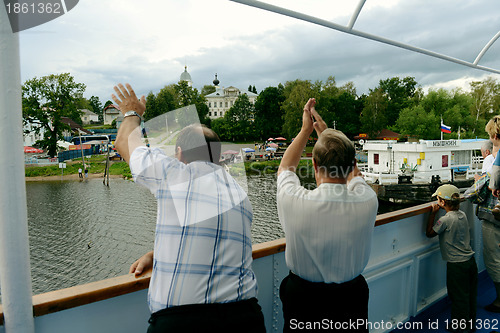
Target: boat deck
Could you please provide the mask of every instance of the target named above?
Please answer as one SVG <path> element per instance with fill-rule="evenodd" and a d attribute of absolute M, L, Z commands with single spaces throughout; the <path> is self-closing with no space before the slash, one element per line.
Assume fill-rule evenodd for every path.
<path fill-rule="evenodd" d="M 409 323 L 413 323 L 414 329 L 399 329 L 391 331 L 394 333 L 430 332 L 439 333 L 449 333 L 445 328 L 446 320 L 450 321 L 450 314 L 451 304 L 449 298 L 446 297 L 441 300 L 424 311 L 415 317 L 412 317 Z M 483 308 L 495 299 L 495 292 L 493 283 L 485 271 L 479 273 L 478 288 L 477 317 L 478 324 L 476 333 L 488 333 L 497 331 L 500 332 L 500 314 L 489 312 Z M 432 328 L 429 327 L 432 322 Z M 480 328 L 481 323 L 483 327 Z M 423 326 L 418 327 L 419 324 Z"/>

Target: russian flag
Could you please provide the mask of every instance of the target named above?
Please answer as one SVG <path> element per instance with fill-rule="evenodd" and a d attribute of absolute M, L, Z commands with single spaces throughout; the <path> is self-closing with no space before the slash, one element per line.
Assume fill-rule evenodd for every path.
<path fill-rule="evenodd" d="M 451 128 L 450 126 L 446 126 L 442 121 L 441 123 L 441 132 L 447 133 L 451 133 Z"/>

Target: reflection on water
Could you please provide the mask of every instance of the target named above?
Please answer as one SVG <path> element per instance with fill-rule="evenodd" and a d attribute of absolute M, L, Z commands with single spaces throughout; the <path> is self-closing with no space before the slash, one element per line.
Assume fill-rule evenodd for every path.
<path fill-rule="evenodd" d="M 129 181 L 111 178 L 109 187 L 104 186 L 99 178 L 81 181 L 26 182 L 33 290 L 36 294 L 126 274 L 131 263 L 153 248 L 156 213 L 156 202 L 154 196 L 148 190 Z M 253 176 L 249 179 L 249 197 L 254 209 L 254 219 L 252 230 L 254 244 L 280 238 L 284 236 L 278 220 L 275 198 L 275 175 Z"/>
<path fill-rule="evenodd" d="M 284 233 L 278 219 L 276 200 L 276 175 L 272 174 L 265 175 L 254 175 L 248 177 L 248 195 L 252 204 L 253 212 L 253 216 L 252 235 L 254 244 L 278 239 L 284 237 Z"/>
<path fill-rule="evenodd" d="M 27 182 L 28 218 L 33 288 L 34 294 L 126 274 L 132 261 L 153 248 L 156 208 L 154 197 L 148 190 L 124 180 L 110 180 L 110 188 L 104 186 L 101 180 L 92 179 L 82 182 Z"/>
<path fill-rule="evenodd" d="M 64 288 L 126 274 L 132 262 L 153 248 L 156 213 L 156 202 L 154 196 L 148 190 L 129 181 L 118 179 L 110 179 L 110 187 L 105 187 L 100 179 L 90 179 L 83 181 L 26 182 L 33 290 L 35 294 Z M 252 229 L 253 243 L 259 243 L 285 237 L 277 216 L 276 197 L 276 174 L 248 176 L 249 197 L 253 207 L 254 217 Z"/>

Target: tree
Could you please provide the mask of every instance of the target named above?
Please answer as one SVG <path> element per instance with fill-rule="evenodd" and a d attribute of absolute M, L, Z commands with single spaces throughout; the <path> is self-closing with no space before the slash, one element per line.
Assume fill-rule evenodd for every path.
<path fill-rule="evenodd" d="M 379 88 L 374 90 L 370 90 L 370 94 L 366 97 L 364 106 L 363 110 L 361 114 L 361 128 L 363 132 L 368 133 L 369 137 L 374 137 L 383 129 L 387 126 L 387 122 L 385 114 L 386 110 L 387 110 L 388 100 L 383 91 Z"/>
<path fill-rule="evenodd" d="M 464 131 L 472 133 L 475 127 L 475 123 L 472 118 L 470 111 L 473 102 L 471 97 L 459 90 L 451 91 L 451 92 L 444 89 L 439 89 L 437 90 L 430 90 L 427 95 L 421 97 L 418 105 L 422 107 L 428 114 L 433 114 L 440 121 L 441 117 L 445 124 L 452 127 L 452 131 L 456 132 L 459 128 Z M 454 133 L 450 135 L 445 135 L 445 137 L 452 137 L 456 138 L 458 135 Z M 439 129 L 439 123 L 435 125 Z"/>
<path fill-rule="evenodd" d="M 151 92 L 147 95 L 146 100 L 146 111 L 144 117 L 146 121 L 152 119 L 169 111 L 174 110 L 178 108 L 178 103 L 176 100 L 176 93 L 175 89 L 173 85 L 168 85 L 170 86 L 166 86 L 159 91 L 157 95 L 155 95 Z"/>
<path fill-rule="evenodd" d="M 108 106 L 114 103 L 110 100 L 109 100 L 104 104 L 103 109 L 103 110 Z"/>
<path fill-rule="evenodd" d="M 281 104 L 283 103 L 284 99 L 283 91 L 276 87 L 268 87 L 259 94 L 255 103 L 255 120 L 254 124 L 257 137 L 263 141 L 269 137 L 274 137 L 281 136 L 282 128 L 284 122 L 283 115 L 281 108 Z"/>
<path fill-rule="evenodd" d="M 217 133 L 221 141 L 231 141 L 234 139 L 230 137 L 229 130 L 229 125 L 227 121 L 223 118 L 216 118 L 211 121 L 211 127 L 214 132 Z"/>
<path fill-rule="evenodd" d="M 476 123 L 470 111 L 474 102 L 471 96 L 467 93 L 463 92 L 459 89 L 457 89 L 452 92 L 452 108 L 456 109 L 457 114 L 451 115 L 446 114 L 442 117 L 448 121 L 453 118 L 453 119 L 457 119 L 457 123 L 455 125 L 458 131 L 459 126 L 462 131 L 466 131 L 466 135 L 462 136 L 465 138 L 473 138 L 477 136 L 473 134 L 476 132 L 478 136 L 484 135 L 484 137 L 488 137 L 484 129 L 486 121 Z M 475 128 L 474 125 L 479 125 L 479 128 Z M 453 124 L 453 121 L 450 123 Z"/>
<path fill-rule="evenodd" d="M 93 96 L 89 99 L 89 103 L 91 107 L 93 112 L 97 114 L 99 118 L 99 122 L 103 122 L 103 108 L 102 104 L 97 96 Z"/>
<path fill-rule="evenodd" d="M 205 96 L 206 96 L 216 91 L 216 90 L 215 86 L 211 85 L 204 85 L 201 91 L 200 95 Z"/>
<path fill-rule="evenodd" d="M 498 110 L 499 106 L 499 102 L 500 86 L 495 79 L 489 77 L 482 81 L 475 81 L 470 83 L 471 89 L 471 95 L 474 101 L 474 104 L 471 110 L 472 115 L 475 117 L 475 128 L 478 128 L 479 119 L 489 117 L 489 113 L 490 114 Z"/>
<path fill-rule="evenodd" d="M 181 81 L 177 84 L 173 86 L 177 94 L 177 100 L 180 106 L 187 106 L 193 104 L 195 105 L 198 115 L 200 123 L 209 126 L 210 124 L 210 119 L 208 116 L 209 109 L 206 104 L 206 100 L 204 96 L 200 95 L 197 89 L 193 89 L 192 87 L 188 85 L 186 81 Z"/>
<path fill-rule="evenodd" d="M 361 125 L 359 120 L 362 109 L 362 103 L 357 100 L 356 91 L 353 83 L 349 82 L 340 88 L 336 86 L 335 78 L 331 75 L 322 87 L 318 99 L 316 108 L 329 127 L 334 127 L 342 131 L 347 135 L 351 137 L 359 133 L 360 127 Z"/>
<path fill-rule="evenodd" d="M 233 141 L 245 141 L 253 139 L 256 137 L 255 128 L 253 124 L 255 109 L 253 105 L 246 94 L 241 94 L 235 101 L 232 107 L 228 110 L 224 116 L 224 127 L 228 137 L 232 138 Z"/>
<path fill-rule="evenodd" d="M 357 100 L 357 96 L 345 91 L 341 93 L 333 100 L 331 105 L 333 113 L 335 116 L 335 127 L 343 132 L 349 137 L 353 137 L 359 134 L 359 130 L 361 126 L 360 117 L 361 112 L 363 108 L 363 104 Z M 332 124 L 326 123 L 330 126 Z"/>
<path fill-rule="evenodd" d="M 440 117 L 443 116 L 444 112 L 450 108 L 451 108 L 453 103 L 451 94 L 447 90 L 443 89 L 436 90 L 430 90 L 427 95 L 423 97 L 419 104 L 428 112 L 431 112 Z M 448 119 L 445 120 L 448 121 Z"/>
<path fill-rule="evenodd" d="M 396 123 L 399 130 L 400 130 L 400 134 L 414 136 L 425 139 L 439 139 L 440 133 L 440 118 L 433 113 L 426 112 L 426 111 L 422 105 L 407 108 L 401 111 Z"/>
<path fill-rule="evenodd" d="M 49 156 L 54 157 L 57 152 L 57 140 L 63 139 L 63 131 L 70 128 L 61 121 L 61 117 L 68 117 L 74 120 L 80 119 L 81 113 L 76 106 L 78 102 L 83 96 L 86 86 L 82 83 L 75 82 L 73 77 L 68 73 L 61 74 L 53 74 L 39 78 L 34 78 L 25 82 L 22 88 L 23 104 L 23 122 L 31 124 L 35 131 L 39 133 L 43 129 L 45 130 L 44 135 L 44 139 L 39 143 L 43 148 L 47 148 Z"/>
<path fill-rule="evenodd" d="M 400 111 L 412 105 L 412 99 L 415 95 L 417 83 L 413 77 L 406 77 L 402 79 L 397 77 L 379 81 L 379 87 L 385 94 L 388 100 L 386 112 L 386 118 L 388 125 L 394 125 L 398 117 Z"/>
<path fill-rule="evenodd" d="M 321 87 L 316 84 L 313 86 L 309 80 L 296 80 L 292 81 L 286 82 L 284 89 L 284 95 L 285 99 L 281 107 L 282 112 L 284 115 L 283 134 L 288 138 L 294 138 L 299 132 L 302 125 L 302 119 L 303 107 L 310 97 L 316 97 L 319 95 L 319 91 Z"/>
<path fill-rule="evenodd" d="M 156 97 L 155 95 L 151 90 L 146 97 L 146 110 L 144 113 L 144 121 L 148 121 L 157 116 L 158 116 L 157 112 L 156 101 Z"/>
<path fill-rule="evenodd" d="M 257 94 L 257 90 L 255 86 L 249 85 L 248 90 L 249 92 L 253 92 L 253 93 Z"/>

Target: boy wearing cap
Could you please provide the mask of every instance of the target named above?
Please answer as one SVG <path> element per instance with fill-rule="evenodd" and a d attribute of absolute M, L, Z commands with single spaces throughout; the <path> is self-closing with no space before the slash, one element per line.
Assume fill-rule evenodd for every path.
<path fill-rule="evenodd" d="M 465 213 L 459 209 L 460 201 L 460 194 L 458 188 L 453 185 L 447 184 L 439 187 L 433 195 L 437 197 L 437 203 L 432 203 L 432 209 L 428 220 L 426 234 L 429 238 L 439 235 L 440 248 L 443 260 L 447 261 L 447 285 L 448 295 L 451 301 L 451 320 L 448 330 L 454 332 L 472 332 L 476 318 L 477 290 L 478 273 L 473 251 L 470 245 L 470 235 L 468 219 Z M 447 213 L 434 223 L 437 212 L 442 207 Z"/>

